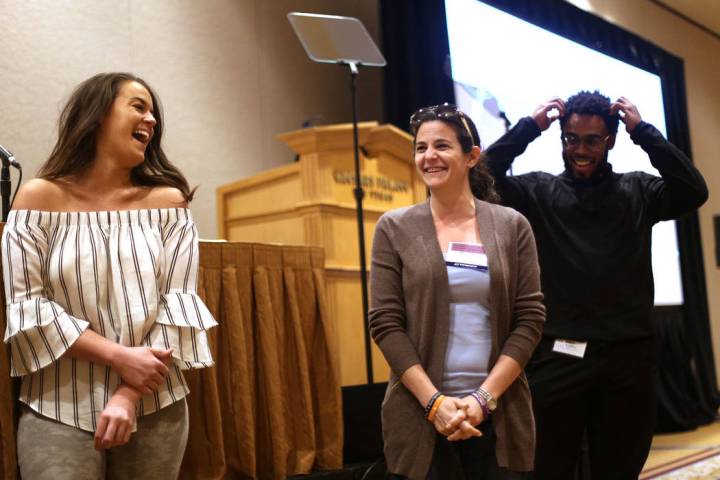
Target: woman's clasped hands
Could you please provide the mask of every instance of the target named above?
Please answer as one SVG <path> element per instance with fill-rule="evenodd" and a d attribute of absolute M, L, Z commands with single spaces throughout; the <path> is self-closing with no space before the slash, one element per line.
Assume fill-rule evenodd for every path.
<path fill-rule="evenodd" d="M 482 436 L 482 433 L 475 427 L 481 423 L 484 419 L 483 412 L 476 400 L 471 396 L 460 398 L 447 396 L 443 400 L 436 412 L 432 422 L 437 431 L 441 434 L 445 436 L 451 441 L 464 440 L 476 436 Z"/>
<path fill-rule="evenodd" d="M 131 347 L 121 346 L 113 356 L 111 367 L 120 375 L 122 382 L 108 402 L 99 418 L 94 438 L 94 446 L 96 450 L 102 450 L 125 444 L 129 441 L 136 419 L 136 406 L 142 395 L 152 393 L 164 382 L 172 362 L 172 349 L 159 349 L 148 347 Z"/>

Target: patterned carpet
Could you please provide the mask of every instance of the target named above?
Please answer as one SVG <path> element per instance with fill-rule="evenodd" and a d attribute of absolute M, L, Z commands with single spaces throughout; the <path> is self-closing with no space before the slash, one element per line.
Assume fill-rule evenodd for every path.
<path fill-rule="evenodd" d="M 673 461 L 661 464 L 653 468 L 645 469 L 638 479 L 643 480 L 677 480 L 682 479 L 715 480 L 720 479 L 720 448 L 716 447 L 701 451 L 697 453 L 685 456 Z"/>
<path fill-rule="evenodd" d="M 682 480 L 686 479 L 701 480 L 720 480 L 720 423 L 714 423 L 691 432 L 677 434 L 657 435 L 654 439 L 650 455 L 639 480 Z"/>

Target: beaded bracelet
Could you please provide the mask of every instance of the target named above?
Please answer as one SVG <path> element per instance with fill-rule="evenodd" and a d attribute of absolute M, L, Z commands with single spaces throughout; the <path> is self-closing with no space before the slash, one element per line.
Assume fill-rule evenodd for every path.
<path fill-rule="evenodd" d="M 427 421 L 433 422 L 435 415 L 441 404 L 446 397 L 445 396 L 441 394 L 434 403 L 427 417 Z"/>
<path fill-rule="evenodd" d="M 424 417 L 426 418 L 428 417 L 433 406 L 436 401 L 442 394 L 439 390 L 430 399 L 425 407 L 424 412 Z"/>
<path fill-rule="evenodd" d="M 483 412 L 484 419 L 488 419 L 491 413 L 488 407 L 487 402 L 484 398 L 479 395 L 478 392 L 472 392 L 471 395 L 478 403 L 481 408 Z"/>

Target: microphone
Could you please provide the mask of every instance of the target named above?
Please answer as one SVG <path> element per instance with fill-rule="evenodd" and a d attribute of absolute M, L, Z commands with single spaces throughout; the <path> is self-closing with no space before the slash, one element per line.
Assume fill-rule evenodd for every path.
<path fill-rule="evenodd" d="M 9 165 L 11 165 L 17 169 L 20 169 L 21 167 L 19 163 L 15 158 L 13 154 L 1 145 L 0 146 L 0 160 L 5 168 Z"/>

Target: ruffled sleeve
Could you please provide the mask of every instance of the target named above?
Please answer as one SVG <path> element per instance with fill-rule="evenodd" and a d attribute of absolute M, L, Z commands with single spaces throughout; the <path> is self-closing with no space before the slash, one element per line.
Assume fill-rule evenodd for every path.
<path fill-rule="evenodd" d="M 45 279 L 48 248 L 46 232 L 39 226 L 23 220 L 31 212 L 23 211 L 11 211 L 2 236 L 2 259 L 7 311 L 7 323 L 4 340 L 11 348 L 11 376 L 20 376 L 35 372 L 58 360 L 89 326 L 89 322 L 69 315 L 59 304 L 48 299 Z"/>
<path fill-rule="evenodd" d="M 207 330 L 218 325 L 202 300 L 197 294 L 197 278 L 199 257 L 198 238 L 196 226 L 188 216 L 163 226 L 163 270 L 159 279 L 160 296 L 158 314 L 154 324 L 147 335 L 146 344 L 160 348 L 173 348 L 173 358 L 181 369 L 201 368 L 208 367 L 214 364 L 207 337 Z"/>

